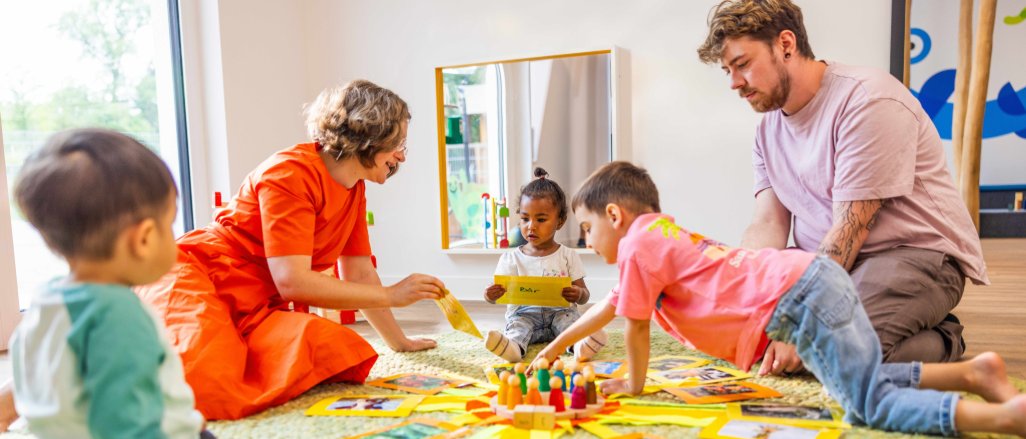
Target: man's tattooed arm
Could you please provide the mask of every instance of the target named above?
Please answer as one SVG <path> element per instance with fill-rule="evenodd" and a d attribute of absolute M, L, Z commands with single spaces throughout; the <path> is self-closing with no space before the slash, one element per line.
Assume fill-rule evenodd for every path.
<path fill-rule="evenodd" d="M 875 222 L 879 212 L 886 203 L 887 199 L 834 202 L 834 222 L 817 251 L 833 259 L 847 270 L 851 269 L 858 254 Z"/>

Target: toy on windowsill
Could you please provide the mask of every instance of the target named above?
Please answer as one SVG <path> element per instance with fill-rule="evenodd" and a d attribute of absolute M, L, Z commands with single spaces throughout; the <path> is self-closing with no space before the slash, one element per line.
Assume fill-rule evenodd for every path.
<path fill-rule="evenodd" d="M 498 248 L 509 248 L 508 226 L 509 210 L 506 204 L 506 199 L 504 198 L 496 204 L 498 205 L 498 217 L 499 217 L 497 226 L 498 228 L 497 236 L 498 240 Z"/>
<path fill-rule="evenodd" d="M 559 377 L 562 372 L 552 377 L 546 360 L 541 362 L 533 377 L 526 377 L 523 373 L 527 366 L 519 362 L 512 373 L 504 371 L 500 374 L 498 394 L 491 399 L 491 409 L 495 414 L 512 420 L 515 428 L 550 430 L 554 428 L 556 419 L 581 419 L 590 417 L 601 411 L 606 401 L 597 394 L 594 371 L 586 367 L 573 378 L 573 389 L 568 395 L 565 391 L 564 380 Z M 550 376 L 543 385 L 540 380 Z"/>
<path fill-rule="evenodd" d="M 483 218 L 482 241 L 482 248 L 489 248 L 489 231 L 492 227 L 490 222 L 491 202 L 490 204 L 491 198 L 488 193 L 484 193 L 481 195 L 482 203 Z"/>

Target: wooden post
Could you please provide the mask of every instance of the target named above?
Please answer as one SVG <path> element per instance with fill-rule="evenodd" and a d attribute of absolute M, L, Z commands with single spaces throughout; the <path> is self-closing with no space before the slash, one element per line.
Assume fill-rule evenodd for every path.
<path fill-rule="evenodd" d="M 911 44 L 910 21 L 912 0 L 905 0 L 904 47 L 903 83 L 907 89 L 910 84 L 910 62 Z"/>
<path fill-rule="evenodd" d="M 960 178 L 960 188 L 965 202 L 977 230 L 979 230 L 979 192 L 980 158 L 982 142 L 982 130 L 989 78 L 993 41 L 993 34 L 996 12 L 996 0 L 982 0 L 981 3 L 973 53 L 973 62 L 970 81 L 965 130 L 962 143 L 963 151 Z"/>
<path fill-rule="evenodd" d="M 962 146 L 964 131 L 971 69 L 972 49 L 972 30 L 973 0 L 961 0 L 960 5 L 958 36 L 958 56 L 954 94 L 954 109 L 952 123 L 952 134 L 953 158 L 955 177 L 955 182 L 960 182 L 961 168 L 963 150 Z"/>

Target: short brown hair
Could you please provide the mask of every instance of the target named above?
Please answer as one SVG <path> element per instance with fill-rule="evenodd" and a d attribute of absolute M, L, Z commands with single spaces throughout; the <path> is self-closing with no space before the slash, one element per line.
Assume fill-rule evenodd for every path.
<path fill-rule="evenodd" d="M 159 156 L 133 138 L 117 132 L 103 129 L 75 129 L 60 132 L 50 137 L 46 144 L 27 158 L 18 176 L 14 192 L 19 207 L 30 223 L 38 230 L 49 247 L 65 258 L 80 257 L 92 259 L 105 259 L 111 257 L 116 239 L 125 228 L 149 218 L 157 218 L 166 212 L 169 197 L 177 194 L 172 174 Z"/>
<path fill-rule="evenodd" d="M 783 30 L 789 30 L 795 34 L 798 54 L 810 59 L 815 59 L 804 25 L 801 9 L 789 0 L 725 0 L 712 9 L 708 22 L 709 32 L 705 41 L 698 49 L 698 54 L 701 61 L 707 64 L 714 64 L 721 61 L 724 41 L 728 39 L 747 36 L 771 45 Z"/>
<path fill-rule="evenodd" d="M 380 152 L 387 152 L 399 148 L 405 135 L 403 124 L 412 118 L 407 105 L 398 95 L 367 80 L 355 80 L 345 85 L 329 88 L 321 92 L 315 100 L 305 108 L 307 130 L 312 140 L 319 144 L 337 160 L 356 157 L 363 166 L 369 168 L 374 166 L 374 156 Z"/>
<path fill-rule="evenodd" d="M 658 189 L 645 169 L 624 161 L 616 161 L 604 165 L 589 176 L 583 183 L 574 196 L 571 203 L 574 211 L 582 206 L 594 213 L 604 212 L 606 205 L 614 203 L 634 213 L 660 212 Z"/>

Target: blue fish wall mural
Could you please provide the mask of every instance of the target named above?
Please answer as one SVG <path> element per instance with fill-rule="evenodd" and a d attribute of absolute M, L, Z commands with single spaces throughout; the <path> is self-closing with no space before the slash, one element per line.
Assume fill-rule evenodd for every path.
<path fill-rule="evenodd" d="M 983 139 L 1013 134 L 1026 140 L 1026 85 L 1016 91 L 1010 82 L 1006 82 L 999 90 L 997 98 L 986 102 L 983 130 Z M 951 140 L 953 112 L 954 105 L 950 98 L 954 94 L 956 69 L 947 69 L 936 73 L 929 77 L 919 90 L 911 90 L 935 124 L 942 139 Z M 914 64 L 923 60 L 933 47 L 929 35 L 923 29 L 915 28 L 911 34 L 921 42 L 918 55 L 909 60 Z"/>

